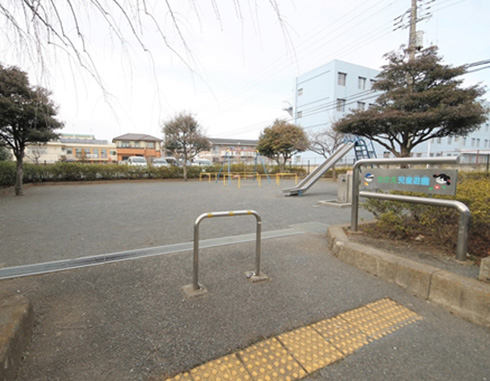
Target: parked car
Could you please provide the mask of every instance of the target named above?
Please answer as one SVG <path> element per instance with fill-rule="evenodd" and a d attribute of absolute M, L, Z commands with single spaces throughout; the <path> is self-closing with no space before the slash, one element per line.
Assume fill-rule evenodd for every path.
<path fill-rule="evenodd" d="M 130 165 L 136 166 L 147 167 L 147 162 L 145 158 L 140 156 L 132 156 L 127 159 L 127 164 Z"/>
<path fill-rule="evenodd" d="M 209 160 L 205 159 L 195 159 L 192 163 L 191 165 L 194 166 L 211 166 L 212 164 L 213 163 Z"/>
<path fill-rule="evenodd" d="M 180 168 L 181 164 L 176 158 L 172 157 L 166 157 L 162 158 L 165 159 L 169 164 L 175 166 L 179 166 Z"/>
<path fill-rule="evenodd" d="M 155 167 L 169 167 L 170 165 L 168 161 L 164 158 L 158 158 L 153 160 L 152 165 Z"/>

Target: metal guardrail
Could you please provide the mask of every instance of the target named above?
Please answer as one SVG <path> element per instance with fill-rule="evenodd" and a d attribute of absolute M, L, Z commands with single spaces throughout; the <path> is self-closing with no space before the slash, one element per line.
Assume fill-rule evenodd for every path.
<path fill-rule="evenodd" d="M 460 214 L 458 224 L 458 236 L 456 254 L 456 259 L 462 261 L 466 261 L 467 246 L 470 215 L 470 210 L 466 205 L 458 201 L 419 197 L 387 194 L 362 191 L 359 190 L 360 176 L 360 167 L 368 165 L 407 164 L 455 164 L 459 162 L 459 157 L 442 157 L 437 158 L 408 158 L 386 159 L 365 159 L 357 161 L 353 168 L 353 181 L 352 198 L 351 221 L 351 230 L 358 231 L 358 209 L 360 197 L 373 198 L 397 201 L 416 203 L 434 206 L 449 207 L 457 209 Z"/>
<path fill-rule="evenodd" d="M 460 201 L 429 198 L 408 196 L 387 194 L 362 191 L 358 193 L 360 197 L 372 198 L 395 201 L 423 204 L 427 205 L 445 207 L 450 207 L 459 210 L 458 231 L 458 235 L 456 253 L 456 259 L 460 261 L 465 261 L 466 259 L 469 225 L 471 213 L 468 207 Z"/>
<path fill-rule="evenodd" d="M 351 229 L 354 231 L 358 231 L 358 216 L 359 194 L 360 172 L 360 167 L 369 165 L 394 164 L 407 164 L 405 165 L 414 164 L 453 164 L 458 163 L 458 157 L 438 157 L 434 158 L 406 158 L 384 159 L 363 159 L 356 162 L 353 168 L 353 175 L 352 179 L 353 183 L 352 192 L 351 225 Z"/>
<path fill-rule="evenodd" d="M 191 287 L 187 286 L 188 290 L 188 293 L 195 294 L 206 292 L 203 286 L 199 284 L 198 280 L 199 260 L 199 230 L 200 224 L 205 218 L 225 217 L 249 215 L 255 216 L 257 222 L 256 227 L 256 246 L 255 267 L 255 271 L 251 271 L 247 273 L 247 278 L 251 278 L 255 281 L 269 279 L 266 275 L 260 273 L 261 243 L 261 230 L 262 220 L 260 215 L 255 210 L 242 210 L 238 211 L 227 211 L 201 214 L 196 220 L 194 224 L 194 240 L 193 263 L 193 279 Z"/>

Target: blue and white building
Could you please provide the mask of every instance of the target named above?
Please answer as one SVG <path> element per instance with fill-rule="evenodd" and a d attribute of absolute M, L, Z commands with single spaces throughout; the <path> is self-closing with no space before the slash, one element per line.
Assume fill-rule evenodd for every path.
<path fill-rule="evenodd" d="M 337 60 L 336 60 L 301 75 L 295 79 L 293 102 L 293 122 L 302 127 L 309 134 L 328 130 L 334 122 L 340 119 L 353 109 L 364 109 L 374 103 L 379 93 L 372 90 L 372 86 L 376 81 L 376 77 L 381 71 Z M 490 122 L 487 121 L 476 131 L 465 137 L 448 137 L 430 140 L 415 147 L 412 153 L 414 157 L 433 156 L 446 156 L 461 155 L 463 162 L 472 163 L 483 163 L 487 161 L 490 154 Z M 313 152 L 305 152 L 301 156 L 301 163 L 319 164 L 324 159 Z M 392 157 L 391 153 L 378 144 L 374 144 L 374 149 L 378 157 Z M 342 164 L 351 164 L 354 160 L 354 151 L 343 159 Z"/>

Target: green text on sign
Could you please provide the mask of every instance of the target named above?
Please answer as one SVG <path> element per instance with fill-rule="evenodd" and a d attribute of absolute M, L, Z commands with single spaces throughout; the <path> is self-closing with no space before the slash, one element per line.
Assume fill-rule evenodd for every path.
<path fill-rule="evenodd" d="M 456 194 L 457 170 L 425 169 L 382 169 L 376 168 L 366 170 L 362 176 L 361 189 L 366 191 L 385 190 L 393 190 L 415 192 L 420 192 L 430 194 L 437 194 L 454 196 Z"/>

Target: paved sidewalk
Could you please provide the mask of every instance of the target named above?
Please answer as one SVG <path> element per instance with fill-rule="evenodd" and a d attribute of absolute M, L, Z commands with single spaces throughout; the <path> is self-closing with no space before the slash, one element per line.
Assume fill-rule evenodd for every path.
<path fill-rule="evenodd" d="M 490 331 L 461 320 L 442 309 L 410 295 L 403 289 L 367 274 L 338 260 L 330 254 L 324 236 L 306 233 L 301 235 L 264 241 L 262 270 L 270 277 L 270 281 L 251 284 L 243 274 L 254 267 L 254 243 L 248 243 L 205 249 L 201 253 L 199 280 L 210 292 L 202 298 L 187 299 L 180 288 L 192 282 L 192 252 L 174 254 L 0 282 L 5 292 L 22 294 L 32 301 L 36 321 L 30 346 L 20 369 L 19 380 L 86 380 L 90 379 L 123 380 L 164 379 L 271 337 L 362 307 L 369 303 L 387 298 L 416 313 L 421 319 L 363 347 L 343 360 L 311 374 L 315 379 L 363 379 L 368 380 L 391 379 L 407 380 L 420 379 L 451 380 L 471 379 L 482 380 L 489 375 L 488 353 L 490 342 Z"/>
<path fill-rule="evenodd" d="M 255 208 L 271 218 L 271 228 L 280 229 L 296 225 L 304 226 L 304 234 L 267 239 L 262 242 L 262 271 L 270 277 L 269 281 L 251 283 L 243 274 L 254 269 L 255 245 L 254 241 L 206 248 L 200 251 L 199 281 L 208 291 L 207 295 L 192 299 L 186 297 L 181 288 L 192 283 L 192 251 L 187 251 L 43 275 L 0 281 L 3 295 L 21 295 L 31 300 L 35 318 L 32 339 L 19 370 L 19 380 L 160 380 L 180 374 L 219 358 L 236 353 L 298 329 L 367 308 L 380 301 L 391 301 L 405 311 L 414 312 L 416 319 L 368 342 L 350 353 L 342 352 L 344 356 L 323 367 L 305 370 L 306 379 L 412 380 L 417 379 L 450 380 L 486 380 L 489 374 L 490 331 L 454 316 L 445 310 L 409 293 L 405 289 L 368 274 L 337 259 L 329 250 L 325 234 L 313 228 L 344 219 L 344 210 L 314 207 L 315 194 L 309 198 L 276 198 L 271 190 L 270 196 L 256 202 Z M 253 231 L 255 224 L 243 216 L 248 222 L 245 226 L 210 225 L 204 240 L 217 234 L 223 237 L 240 230 L 238 234 Z M 113 237 L 125 238 L 123 233 L 111 230 L 109 225 L 101 237 L 109 244 L 120 245 Z M 197 209 L 192 201 L 182 209 L 182 215 L 194 215 Z M 230 205 L 224 196 L 220 201 L 226 210 Z M 229 198 L 236 197 L 229 187 L 222 194 L 230 193 Z M 36 241 L 26 241 L 28 247 L 36 247 Z M 80 231 L 90 231 L 85 224 L 80 224 Z M 147 196 L 164 185 L 157 184 Z M 45 196 L 36 190 L 31 197 Z M 78 189 L 68 188 L 79 197 Z M 271 216 L 286 217 L 283 222 Z M 251 199 L 259 195 L 250 190 Z M 15 223 L 30 223 L 18 218 Z M 360 330 L 368 330 L 361 324 Z"/>

